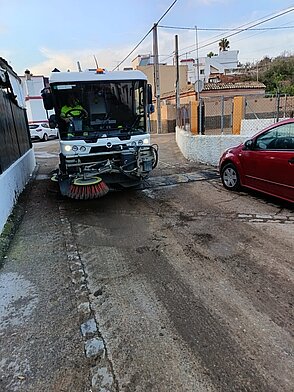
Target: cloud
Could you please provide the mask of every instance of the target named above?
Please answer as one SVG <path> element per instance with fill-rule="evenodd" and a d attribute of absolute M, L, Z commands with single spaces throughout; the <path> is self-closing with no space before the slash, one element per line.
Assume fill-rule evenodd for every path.
<path fill-rule="evenodd" d="M 243 63 L 248 61 L 252 62 L 261 59 L 265 56 L 276 57 L 285 51 L 289 51 L 293 53 L 293 46 L 288 43 L 294 41 L 294 32 L 291 30 L 281 30 L 283 31 L 249 32 L 245 32 L 228 38 L 230 45 L 230 50 L 239 50 L 239 60 Z M 199 52 L 199 57 L 205 57 L 211 51 L 218 53 L 219 49 L 218 42 L 226 34 L 215 34 L 215 32 L 210 33 L 202 32 L 198 32 Z M 195 31 L 176 32 L 179 36 L 179 47 L 180 59 L 186 58 L 196 58 L 196 42 Z M 159 35 L 160 61 L 170 63 L 172 63 L 175 43 L 174 33 L 164 30 L 160 30 Z"/>
<path fill-rule="evenodd" d="M 32 73 L 35 74 L 49 75 L 54 68 L 57 68 L 61 71 L 67 71 L 68 69 L 72 71 L 77 70 L 77 63 L 79 60 L 82 69 L 93 68 L 95 65 L 94 54 L 97 59 L 99 66 L 111 70 L 125 57 L 127 53 L 131 51 L 131 47 L 127 47 L 114 50 L 106 49 L 102 50 L 98 50 L 95 48 L 80 49 L 73 51 L 60 51 L 43 47 L 39 50 L 45 59 L 41 62 L 36 64 L 32 64 L 28 67 Z M 128 65 L 127 61 L 123 66 Z M 130 64 L 132 56 L 129 61 Z"/>
<path fill-rule="evenodd" d="M 28 67 L 34 75 L 43 75 L 48 76 L 55 67 L 63 71 L 71 70 L 72 71 L 77 70 L 77 61 L 80 62 L 82 69 L 92 68 L 96 66 L 93 55 L 95 55 L 100 66 L 110 70 L 116 67 L 127 55 L 133 48 L 133 46 L 128 45 L 112 49 L 107 49 L 97 50 L 97 48 L 90 48 L 78 49 L 74 51 L 62 51 L 46 48 L 41 48 L 40 51 L 45 60 L 36 64 L 28 64 Z M 228 39 L 230 43 L 230 50 L 239 50 L 239 60 L 243 63 L 260 59 L 267 55 L 274 57 L 289 49 L 289 42 L 294 42 L 294 33 L 288 30 L 286 31 L 279 31 L 279 34 L 273 31 L 264 33 L 258 32 L 250 32 L 242 33 Z M 173 61 L 175 46 L 175 34 L 178 33 L 179 39 L 179 45 L 180 59 L 187 58 L 196 58 L 195 31 L 172 31 L 159 29 L 159 47 L 160 61 L 171 64 Z M 211 51 L 218 54 L 218 42 L 222 37 L 221 32 L 217 38 L 216 33 L 199 32 L 199 56 L 204 57 Z M 131 65 L 131 61 L 139 54 L 147 54 L 152 53 L 152 33 L 139 47 L 120 67 L 120 69 Z M 4 57 L 9 59 L 8 52 Z M 203 48 L 200 47 L 209 44 Z"/>

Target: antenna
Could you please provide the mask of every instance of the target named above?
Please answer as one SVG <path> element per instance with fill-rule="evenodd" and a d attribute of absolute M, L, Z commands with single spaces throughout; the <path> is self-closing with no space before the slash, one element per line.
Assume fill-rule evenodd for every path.
<path fill-rule="evenodd" d="M 96 67 L 97 70 L 99 68 L 97 59 L 95 55 L 93 55 L 95 61 Z"/>
<path fill-rule="evenodd" d="M 78 72 L 82 72 L 81 65 L 80 67 L 80 63 L 81 62 L 77 61 Z"/>

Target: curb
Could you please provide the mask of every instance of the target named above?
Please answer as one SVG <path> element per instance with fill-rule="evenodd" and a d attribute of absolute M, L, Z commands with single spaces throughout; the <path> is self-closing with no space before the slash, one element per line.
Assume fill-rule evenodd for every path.
<path fill-rule="evenodd" d="M 108 357 L 106 344 L 100 332 L 97 320 L 91 306 L 90 296 L 90 292 L 88 288 L 87 275 L 83 263 L 81 259 L 71 226 L 70 222 L 66 216 L 66 209 L 60 205 L 59 210 L 61 223 L 65 240 L 66 255 L 71 275 L 71 280 L 74 286 L 77 304 L 77 309 L 80 322 L 80 331 L 84 346 L 84 353 L 86 358 L 91 366 L 89 377 L 91 386 L 90 392 L 100 392 L 98 391 L 113 392 L 118 391 L 117 381 L 114 375 L 112 364 Z"/>

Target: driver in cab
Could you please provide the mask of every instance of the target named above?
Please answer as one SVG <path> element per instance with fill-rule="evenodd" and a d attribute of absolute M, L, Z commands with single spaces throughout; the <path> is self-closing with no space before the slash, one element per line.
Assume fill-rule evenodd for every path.
<path fill-rule="evenodd" d="M 66 100 L 66 104 L 62 106 L 60 114 L 60 118 L 66 122 L 68 126 L 67 133 L 68 138 L 69 137 L 73 137 L 75 131 L 79 131 L 78 132 L 82 131 L 83 126 L 82 124 L 82 120 L 83 118 L 87 118 L 88 115 L 86 110 L 82 107 L 78 100 L 77 100 L 73 94 L 70 94 Z"/>
<path fill-rule="evenodd" d="M 85 112 L 84 108 L 80 105 L 79 101 L 76 99 L 74 95 L 70 95 L 67 100 L 67 102 L 61 109 L 60 117 L 67 122 L 70 122 L 71 118 L 81 118 L 81 115 Z"/>

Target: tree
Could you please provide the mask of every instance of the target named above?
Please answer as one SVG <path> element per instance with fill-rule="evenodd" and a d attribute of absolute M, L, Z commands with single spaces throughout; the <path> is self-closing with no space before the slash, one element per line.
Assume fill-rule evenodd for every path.
<path fill-rule="evenodd" d="M 229 42 L 227 38 L 222 38 L 219 42 L 219 50 L 222 51 L 227 51 L 230 47 Z"/>
<path fill-rule="evenodd" d="M 266 91 L 271 93 L 275 93 L 278 91 L 281 93 L 291 94 L 292 95 L 294 91 L 294 56 L 279 56 L 271 60 L 264 69 L 261 73 L 260 79 L 266 86 Z"/>
<path fill-rule="evenodd" d="M 211 51 L 210 51 L 207 55 L 207 57 L 211 58 L 212 57 L 217 55 L 213 52 Z"/>

